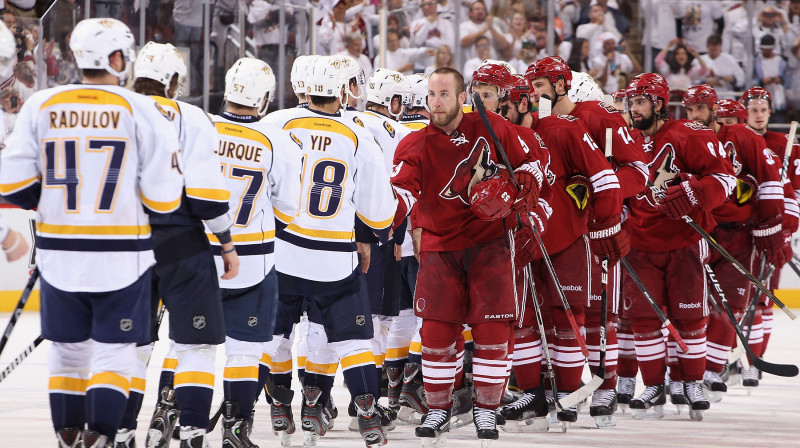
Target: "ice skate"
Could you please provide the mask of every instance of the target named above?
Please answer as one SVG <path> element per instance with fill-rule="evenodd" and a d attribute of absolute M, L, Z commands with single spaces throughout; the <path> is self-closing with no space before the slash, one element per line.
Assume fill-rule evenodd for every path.
<path fill-rule="evenodd" d="M 114 448 L 136 448 L 135 437 L 135 430 L 129 429 L 120 428 L 115 436 L 114 443 Z"/>
<path fill-rule="evenodd" d="M 399 399 L 401 410 L 398 414 L 398 419 L 405 422 L 420 425 L 422 416 L 428 412 L 427 405 L 424 394 L 424 387 L 421 375 L 421 365 L 417 363 L 413 363 L 409 362 L 404 365 L 403 382 Z"/>
<path fill-rule="evenodd" d="M 552 390 L 546 389 L 545 394 L 546 401 L 548 408 L 548 413 L 546 419 L 549 425 L 554 425 L 559 423 L 557 416 L 556 408 Z"/>
<path fill-rule="evenodd" d="M 291 405 L 287 404 L 283 404 L 273 399 L 273 403 L 271 406 L 271 418 L 273 431 L 274 435 L 279 436 L 281 445 L 284 447 L 291 446 L 291 435 L 295 433 L 296 429 L 295 422 L 294 424 Z"/>
<path fill-rule="evenodd" d="M 59 448 L 78 448 L 82 446 L 82 432 L 80 428 L 76 427 L 65 427 L 59 429 L 56 433 L 58 444 L 59 442 Z"/>
<path fill-rule="evenodd" d="M 396 426 L 397 413 L 384 406 L 377 402 L 376 401 L 375 406 L 376 411 L 380 417 L 382 426 L 385 432 L 394 430 Z"/>
<path fill-rule="evenodd" d="M 635 395 L 636 377 L 618 377 L 617 382 L 617 402 L 623 414 L 625 413 L 628 408 L 630 401 Z"/>
<path fill-rule="evenodd" d="M 470 424 L 473 420 L 472 410 L 473 398 L 473 386 L 471 382 L 464 377 L 464 384 L 462 388 L 453 392 L 453 402 L 452 406 L 450 427 L 456 429 Z"/>
<path fill-rule="evenodd" d="M 206 437 L 206 428 L 201 428 L 186 426 L 182 426 L 179 433 L 180 441 L 180 448 L 205 448 L 209 446 Z"/>
<path fill-rule="evenodd" d="M 250 423 L 246 420 L 235 417 L 238 412 L 238 403 L 230 401 L 223 402 L 222 429 L 222 448 L 259 448 L 249 438 L 250 428 Z"/>
<path fill-rule="evenodd" d="M 164 387 L 161 392 L 161 399 L 156 407 L 150 423 L 146 440 L 146 444 L 147 448 L 163 448 L 168 446 L 180 412 L 176 405 L 175 390 L 168 387 Z"/>
<path fill-rule="evenodd" d="M 497 440 L 499 437 L 499 433 L 496 427 L 496 417 L 495 410 L 478 407 L 477 405 L 473 405 L 473 418 L 476 429 L 477 438 L 481 440 L 481 447 L 484 448 L 489 447 L 492 440 Z"/>
<path fill-rule="evenodd" d="M 710 408 L 710 404 L 704 395 L 702 389 L 701 384 L 695 381 L 689 381 L 684 383 L 685 391 L 685 395 L 689 403 L 690 407 L 689 413 L 691 420 L 700 421 L 703 419 L 703 411 Z"/>
<path fill-rule="evenodd" d="M 446 440 L 446 432 L 450 431 L 451 410 L 431 409 L 425 417 L 421 426 L 415 428 L 415 433 L 416 437 L 420 438 L 423 447 L 435 447 L 437 448 L 445 446 Z"/>
<path fill-rule="evenodd" d="M 754 387 L 758 387 L 759 383 L 759 371 L 756 367 L 751 365 L 747 368 L 744 368 L 741 373 L 741 380 L 742 384 L 746 389 L 749 395 Z"/>
<path fill-rule="evenodd" d="M 662 418 L 664 414 L 663 407 L 666 402 L 666 397 L 663 384 L 656 384 L 658 385 L 647 386 L 643 392 L 637 397 L 631 399 L 629 405 L 633 419 L 640 420 L 644 418 L 648 409 L 653 408 L 653 413 L 656 418 Z"/>
<path fill-rule="evenodd" d="M 741 359 L 737 359 L 736 361 L 732 363 L 727 365 L 727 371 L 724 376 L 728 378 L 724 380 L 728 386 L 735 386 L 739 384 L 742 380 L 743 368 L 742 364 Z"/>
<path fill-rule="evenodd" d="M 326 434 L 329 427 L 329 417 L 323 405 L 319 401 L 322 392 L 320 388 L 312 386 L 304 386 L 303 391 L 303 404 L 301 410 L 301 426 L 304 432 L 304 442 L 303 446 L 315 446 L 318 439 Z"/>
<path fill-rule="evenodd" d="M 716 372 L 706 371 L 704 373 L 702 385 L 706 396 L 711 401 L 716 403 L 721 401 L 727 391 L 727 386 Z"/>
<path fill-rule="evenodd" d="M 566 433 L 569 426 L 573 422 L 577 421 L 578 407 L 576 405 L 561 410 L 557 412 L 557 417 L 559 422 L 561 422 L 562 429 L 562 433 Z M 569 395 L 572 392 L 563 391 L 559 391 L 558 394 L 559 399 L 563 398 Z"/>
<path fill-rule="evenodd" d="M 358 415 L 359 426 L 361 435 L 367 446 L 378 445 L 385 445 L 387 440 L 381 420 L 381 415 L 376 409 L 375 397 L 371 394 L 363 394 L 355 397 L 354 401 Z"/>
<path fill-rule="evenodd" d="M 591 416 L 595 418 L 595 423 L 598 428 L 604 428 L 614 426 L 616 425 L 614 416 L 617 406 L 617 395 L 615 389 L 598 389 L 593 394 L 592 400 L 589 411 Z"/>
<path fill-rule="evenodd" d="M 99 433 L 99 432 L 92 430 L 87 430 L 83 432 L 83 448 L 106 448 L 108 445 L 108 437 Z"/>
<path fill-rule="evenodd" d="M 669 380 L 669 388 L 670 402 L 675 405 L 677 410 L 677 414 L 680 415 L 682 410 L 682 406 L 688 406 L 689 402 L 685 395 L 684 385 L 682 381 Z"/>
<path fill-rule="evenodd" d="M 401 406 L 399 401 L 402 388 L 403 376 L 402 368 L 398 367 L 387 367 L 386 372 L 388 380 L 388 388 L 387 392 L 388 404 L 388 408 L 396 413 L 400 411 Z"/>
<path fill-rule="evenodd" d="M 543 388 L 541 387 L 536 389 L 532 389 L 524 392 L 521 397 L 512 403 L 503 407 L 500 411 L 501 416 L 505 418 L 506 422 L 500 427 L 507 432 L 546 432 L 549 428 L 549 424 L 546 418 L 548 411 L 548 407 Z"/>

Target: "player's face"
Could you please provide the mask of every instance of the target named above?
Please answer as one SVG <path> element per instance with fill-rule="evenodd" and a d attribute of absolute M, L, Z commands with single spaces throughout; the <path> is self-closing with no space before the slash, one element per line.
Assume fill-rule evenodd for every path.
<path fill-rule="evenodd" d="M 428 105 L 431 115 L 431 121 L 437 126 L 441 128 L 447 127 L 461 112 L 461 106 L 466 97 L 465 92 L 457 93 L 456 81 L 455 76 L 448 74 L 433 74 L 429 79 Z"/>
<path fill-rule="evenodd" d="M 769 102 L 765 99 L 751 99 L 748 103 L 747 109 L 748 113 L 748 118 L 747 125 L 758 132 L 763 132 L 766 128 L 770 118 L 770 109 Z"/>
<path fill-rule="evenodd" d="M 640 130 L 646 130 L 652 127 L 655 117 L 655 112 L 654 107 L 650 99 L 641 95 L 640 95 L 629 98 L 630 115 L 633 127 Z"/>
<path fill-rule="evenodd" d="M 482 83 L 475 83 L 472 87 L 473 92 L 477 92 L 480 96 L 486 109 L 492 111 L 497 111 L 500 105 L 498 93 L 498 89 L 496 86 Z"/>
<path fill-rule="evenodd" d="M 727 125 L 738 124 L 739 122 L 738 118 L 732 117 L 719 117 L 715 120 L 722 125 Z"/>
<path fill-rule="evenodd" d="M 539 103 L 541 95 L 547 94 L 551 100 L 555 98 L 555 94 L 553 86 L 547 78 L 542 77 L 532 80 L 532 91 L 535 103 Z"/>
<path fill-rule="evenodd" d="M 713 110 L 709 108 L 707 103 L 700 103 L 702 104 L 697 104 L 686 106 L 685 107 L 687 114 L 689 120 L 702 124 L 707 127 L 711 125 L 713 118 Z"/>

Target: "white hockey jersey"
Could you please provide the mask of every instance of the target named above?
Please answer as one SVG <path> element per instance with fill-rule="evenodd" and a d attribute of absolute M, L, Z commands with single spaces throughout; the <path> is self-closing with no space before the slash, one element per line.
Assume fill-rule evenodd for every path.
<path fill-rule="evenodd" d="M 231 197 L 230 208 L 235 211 L 234 224 L 231 230 L 232 238 L 240 259 L 239 275 L 231 280 L 220 280 L 220 287 L 230 289 L 250 287 L 262 281 L 275 264 L 275 219 L 286 225 L 290 224 L 298 212 L 299 205 L 302 153 L 299 140 L 290 133 L 264 122 L 257 122 L 255 117 L 245 117 L 224 113 L 213 118 L 219 137 L 219 146 L 217 152 Z M 215 236 L 208 231 L 208 236 L 214 251 L 218 273 L 222 275 L 224 270 L 219 242 Z"/>
<path fill-rule="evenodd" d="M 151 246 L 149 219 L 143 207 L 157 213 L 170 213 L 179 207 L 183 187 L 178 138 L 171 122 L 162 112 L 154 100 L 117 86 L 67 85 L 37 92 L 26 101 L 19 115 L 14 131 L 5 142 L 0 169 L 0 193 L 10 202 L 24 208 L 37 208 L 37 264 L 43 277 L 56 288 L 67 291 L 101 292 L 120 289 L 133 283 L 155 262 Z"/>
<path fill-rule="evenodd" d="M 354 230 L 356 215 L 372 229 L 385 229 L 391 225 L 397 202 L 391 187 L 380 149 L 375 139 L 365 128 L 339 113 L 331 114 L 297 107 L 290 113 L 280 114 L 279 125 L 297 137 L 301 143 L 304 156 L 300 210 L 292 223 L 279 234 L 276 246 L 278 271 L 305 279 L 329 282 L 341 280 L 351 274 L 358 267 Z M 267 121 L 277 119 L 267 116 Z"/>

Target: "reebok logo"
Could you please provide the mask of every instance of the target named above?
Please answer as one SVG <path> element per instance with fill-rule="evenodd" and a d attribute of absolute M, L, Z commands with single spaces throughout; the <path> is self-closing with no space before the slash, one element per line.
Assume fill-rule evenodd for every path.
<path fill-rule="evenodd" d="M 590 300 L 593 301 L 599 301 L 601 300 L 601 296 L 600 295 L 592 294 L 590 296 Z"/>
<path fill-rule="evenodd" d="M 679 303 L 679 309 L 699 309 L 702 305 L 698 302 L 694 302 L 696 303 Z"/>
<path fill-rule="evenodd" d="M 691 205 L 695 206 L 699 205 L 699 201 L 696 198 L 694 192 L 690 186 L 689 181 L 685 181 L 681 183 L 681 184 Z"/>
<path fill-rule="evenodd" d="M 562 291 L 578 291 L 576 292 L 582 291 L 582 286 L 580 285 L 562 285 Z"/>
<path fill-rule="evenodd" d="M 515 316 L 514 315 L 510 313 L 508 314 L 488 314 L 484 316 L 484 319 L 497 319 L 512 318 Z"/>

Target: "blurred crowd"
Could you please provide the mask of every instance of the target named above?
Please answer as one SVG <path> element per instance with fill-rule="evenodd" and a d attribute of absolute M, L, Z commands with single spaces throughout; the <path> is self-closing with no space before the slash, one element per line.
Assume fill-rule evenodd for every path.
<path fill-rule="evenodd" d="M 291 67 L 295 55 L 348 53 L 359 61 L 367 77 L 381 65 L 407 74 L 432 72 L 436 68 L 449 65 L 462 71 L 467 80 L 484 59 L 506 60 L 520 73 L 540 57 L 547 56 L 547 0 L 215 0 L 210 3 L 211 74 L 208 90 L 221 93 L 224 70 L 238 57 L 239 19 L 245 19 L 245 49 L 277 70 L 280 45 L 285 44 L 286 67 Z M 777 120 L 800 116 L 800 0 L 752 2 L 752 22 L 748 21 L 750 6 L 743 1 L 711 1 L 555 0 L 555 45 L 553 51 L 567 61 L 573 70 L 590 73 L 607 94 L 619 89 L 648 66 L 664 75 L 677 96 L 689 86 L 703 82 L 713 85 L 724 99 L 737 97 L 736 92 L 758 84 L 770 91 Z M 172 43 L 186 52 L 190 74 L 183 96 L 199 96 L 202 92 L 204 22 L 202 0 L 116 0 L 36 2 L 29 0 L 0 0 L 2 19 L 12 36 L 14 46 L 0 40 L 0 97 L 7 126 L 27 96 L 40 87 L 80 81 L 68 44 L 72 27 L 85 13 L 87 3 L 91 17 L 115 17 L 130 25 L 139 40 L 140 8 L 144 8 L 144 39 Z M 389 10 L 384 59 L 380 58 L 379 16 L 383 1 Z M 652 57 L 649 65 L 644 61 L 648 39 Z M 279 20 L 283 4 L 284 26 Z"/>

